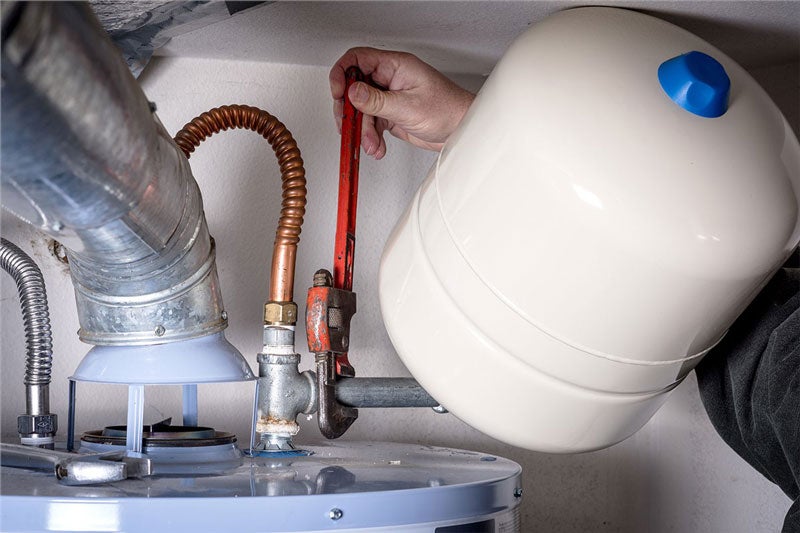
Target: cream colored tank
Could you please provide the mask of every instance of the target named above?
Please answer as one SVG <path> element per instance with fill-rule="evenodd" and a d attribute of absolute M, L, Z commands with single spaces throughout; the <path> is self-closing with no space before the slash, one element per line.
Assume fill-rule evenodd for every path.
<path fill-rule="evenodd" d="M 582 8 L 559 12 L 520 36 L 491 74 L 457 132 L 452 136 L 386 246 L 380 272 L 380 301 L 385 324 L 400 357 L 420 383 L 453 414 L 486 434 L 516 446 L 548 452 L 577 452 L 603 448 L 625 439 L 645 424 L 692 368 L 721 340 L 730 326 L 796 246 L 799 238 L 800 147 L 780 112 L 749 74 L 717 49 L 687 31 L 650 16 L 620 9 Z"/>

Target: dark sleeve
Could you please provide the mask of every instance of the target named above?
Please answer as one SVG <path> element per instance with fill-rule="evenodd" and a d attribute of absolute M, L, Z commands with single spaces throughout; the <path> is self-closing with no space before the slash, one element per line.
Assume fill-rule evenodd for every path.
<path fill-rule="evenodd" d="M 725 441 L 743 458 L 766 477 L 778 485 L 794 502 L 786 516 L 783 532 L 800 532 L 800 268 L 782 268 L 734 324 L 724 339 L 698 366 L 696 370 L 702 401 L 713 425 Z"/>

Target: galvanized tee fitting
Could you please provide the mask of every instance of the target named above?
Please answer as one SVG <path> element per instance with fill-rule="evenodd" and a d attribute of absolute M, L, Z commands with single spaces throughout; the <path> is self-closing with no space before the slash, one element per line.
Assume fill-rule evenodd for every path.
<path fill-rule="evenodd" d="M 264 326 L 264 351 L 258 355 L 259 372 L 256 425 L 255 430 L 258 435 L 258 441 L 255 446 L 256 451 L 280 451 L 293 449 L 292 437 L 298 433 L 300 428 L 296 420 L 299 414 L 310 414 L 317 411 L 316 374 L 311 371 L 299 372 L 300 355 L 294 352 L 294 327 Z"/>

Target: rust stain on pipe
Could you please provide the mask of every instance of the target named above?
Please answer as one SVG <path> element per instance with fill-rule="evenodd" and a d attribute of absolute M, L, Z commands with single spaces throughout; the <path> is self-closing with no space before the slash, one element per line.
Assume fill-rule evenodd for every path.
<path fill-rule="evenodd" d="M 174 139 L 187 158 L 203 140 L 220 131 L 237 128 L 253 130 L 263 136 L 272 146 L 280 166 L 282 185 L 282 199 L 281 214 L 276 234 L 273 251 L 269 300 L 277 302 L 291 302 L 293 298 L 293 288 L 295 268 L 296 251 L 306 206 L 306 178 L 300 151 L 292 135 L 282 122 L 267 112 L 258 108 L 244 105 L 225 105 L 208 111 L 194 118 L 177 133 Z"/>
<path fill-rule="evenodd" d="M 262 433 L 281 434 L 296 435 L 299 431 L 300 428 L 298 423 L 294 420 L 277 418 L 272 416 L 261 415 L 256 424 L 256 433 Z"/>

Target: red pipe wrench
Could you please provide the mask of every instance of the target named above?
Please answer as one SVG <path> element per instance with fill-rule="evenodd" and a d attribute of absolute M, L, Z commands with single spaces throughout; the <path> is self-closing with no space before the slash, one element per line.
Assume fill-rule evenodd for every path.
<path fill-rule="evenodd" d="M 352 66 L 346 70 L 341 136 L 340 165 L 338 203 L 333 272 L 333 287 L 352 292 L 353 280 L 358 185 L 362 122 L 363 114 L 354 107 L 348 95 L 349 89 L 355 82 L 364 81 L 364 76 L 358 67 Z M 347 357 L 347 352 L 336 356 L 336 370 L 338 375 L 353 376 L 355 372 Z"/>

